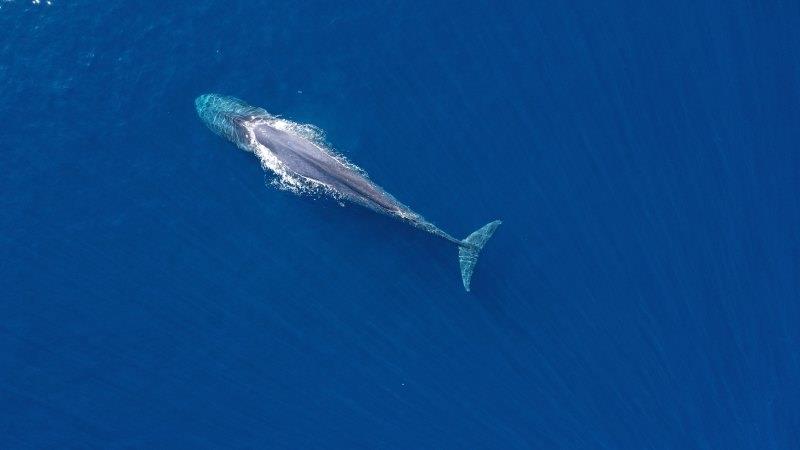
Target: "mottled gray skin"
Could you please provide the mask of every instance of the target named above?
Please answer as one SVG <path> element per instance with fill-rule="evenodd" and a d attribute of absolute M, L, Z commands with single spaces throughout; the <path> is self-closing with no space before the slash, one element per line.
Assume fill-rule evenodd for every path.
<path fill-rule="evenodd" d="M 325 184 L 347 199 L 384 213 L 392 215 L 410 211 L 362 175 L 305 138 L 276 129 L 265 123 L 256 126 L 254 130 L 257 141 L 271 151 L 284 165 L 290 171 L 303 177 Z"/>
<path fill-rule="evenodd" d="M 402 218 L 416 226 L 459 245 L 465 244 L 425 220 L 380 188 L 359 172 L 347 165 L 307 139 L 275 128 L 266 123 L 259 123 L 254 129 L 256 140 L 272 152 L 283 164 L 286 169 L 298 175 L 323 184 L 334 190 L 345 199 L 382 213 Z"/>

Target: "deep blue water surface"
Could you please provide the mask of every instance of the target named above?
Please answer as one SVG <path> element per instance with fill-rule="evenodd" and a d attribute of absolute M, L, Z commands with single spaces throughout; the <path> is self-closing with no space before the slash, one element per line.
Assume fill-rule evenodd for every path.
<path fill-rule="evenodd" d="M 797 1 L 545 2 L 188 2 L 28 2 L 0 1 L 0 448 L 599 448 L 668 449 L 796 448 L 800 447 L 800 7 Z M 196 117 L 192 100 L 206 91 L 235 95 L 275 113 L 322 127 L 331 143 L 402 201 L 456 236 L 464 236 L 493 218 L 505 220 L 481 257 L 470 295 L 462 291 L 455 247 L 392 219 L 323 199 L 303 198 L 271 188 L 257 160 L 210 133 Z"/>

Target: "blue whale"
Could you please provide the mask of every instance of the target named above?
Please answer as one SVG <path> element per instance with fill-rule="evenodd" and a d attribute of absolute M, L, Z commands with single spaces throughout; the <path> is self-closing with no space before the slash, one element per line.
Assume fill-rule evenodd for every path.
<path fill-rule="evenodd" d="M 492 221 L 462 240 L 456 239 L 407 207 L 370 180 L 363 171 L 329 149 L 321 139 L 321 133 L 314 127 L 298 124 L 270 114 L 263 109 L 251 106 L 234 97 L 211 94 L 198 96 L 195 102 L 197 113 L 202 120 L 212 131 L 236 144 L 239 148 L 257 155 L 265 168 L 275 173 L 280 187 L 297 192 L 316 192 L 364 206 L 374 211 L 394 217 L 457 245 L 463 286 L 467 292 L 480 251 L 501 223 L 499 220 Z"/>

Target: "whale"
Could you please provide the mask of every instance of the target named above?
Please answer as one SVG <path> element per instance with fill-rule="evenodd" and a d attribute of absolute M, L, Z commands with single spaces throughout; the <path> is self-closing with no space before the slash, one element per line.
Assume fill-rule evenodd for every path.
<path fill-rule="evenodd" d="M 232 142 L 242 150 L 253 153 L 260 159 L 262 166 L 276 176 L 274 184 L 280 188 L 294 192 L 320 194 L 365 207 L 373 211 L 393 217 L 456 245 L 457 249 L 463 288 L 469 293 L 472 278 L 481 250 L 502 222 L 498 220 L 491 221 L 463 239 L 455 238 L 403 204 L 371 180 L 365 172 L 329 147 L 321 130 L 311 125 L 302 124 L 268 113 L 265 109 L 252 106 L 235 97 L 215 94 L 202 94 L 195 99 L 195 108 L 202 122 L 214 133 Z"/>

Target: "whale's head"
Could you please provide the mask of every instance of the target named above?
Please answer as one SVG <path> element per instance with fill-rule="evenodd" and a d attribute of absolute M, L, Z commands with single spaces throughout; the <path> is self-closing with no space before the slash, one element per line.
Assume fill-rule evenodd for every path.
<path fill-rule="evenodd" d="M 269 117 L 268 113 L 260 108 L 253 107 L 238 98 L 214 94 L 205 94 L 196 98 L 195 103 L 197 114 L 209 129 L 215 133 L 232 141 L 240 146 L 244 145 L 248 134 L 246 128 L 247 123 L 259 117 Z"/>

